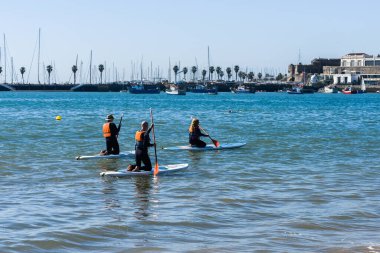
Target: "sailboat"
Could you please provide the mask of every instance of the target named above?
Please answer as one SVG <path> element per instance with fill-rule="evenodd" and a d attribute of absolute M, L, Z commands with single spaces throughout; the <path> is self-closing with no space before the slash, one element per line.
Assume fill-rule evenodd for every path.
<path fill-rule="evenodd" d="M 191 92 L 196 93 L 206 93 L 210 95 L 217 95 L 218 93 L 216 86 L 214 86 L 212 81 L 210 77 L 210 71 L 209 73 L 209 83 L 208 85 L 204 79 L 203 78 L 203 83 L 197 83 L 193 89 L 192 88 Z M 210 54 L 209 45 L 208 48 L 208 69 L 210 69 Z"/>
<path fill-rule="evenodd" d="M 159 94 L 160 92 L 160 90 L 158 86 L 152 82 L 146 80 L 142 80 L 138 82 L 132 82 L 131 87 L 128 89 L 130 93 L 135 94 Z"/>
<path fill-rule="evenodd" d="M 186 95 L 186 87 L 184 82 L 178 82 L 175 84 L 170 84 L 170 85 L 169 89 L 164 92 L 169 95 Z"/>
<path fill-rule="evenodd" d="M 195 86 L 191 91 L 191 92 L 196 93 L 206 93 L 212 95 L 217 95 L 218 93 L 218 92 L 216 87 L 207 87 L 207 84 L 204 82 L 203 84 L 201 83 L 196 84 Z"/>
<path fill-rule="evenodd" d="M 147 80 L 144 80 L 143 77 L 143 73 L 142 60 L 141 62 L 140 67 L 141 75 L 140 73 L 141 80 L 139 81 L 132 81 L 131 84 L 130 88 L 128 89 L 130 93 L 135 94 L 159 94 L 160 92 L 160 90 L 158 86 L 152 82 Z"/>

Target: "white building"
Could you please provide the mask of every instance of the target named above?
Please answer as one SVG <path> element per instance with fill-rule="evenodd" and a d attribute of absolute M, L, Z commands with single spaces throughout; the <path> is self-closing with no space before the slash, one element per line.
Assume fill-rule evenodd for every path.
<path fill-rule="evenodd" d="M 359 84 L 360 76 L 360 74 L 352 73 L 346 73 L 342 74 L 334 74 L 333 76 L 334 84 Z"/>
<path fill-rule="evenodd" d="M 380 66 L 380 55 L 374 56 L 363 53 L 351 53 L 346 55 L 341 58 L 341 67 L 355 67 L 374 66 Z"/>
<path fill-rule="evenodd" d="M 380 55 L 375 56 L 362 53 L 351 53 L 341 57 L 341 66 L 323 66 L 323 74 L 325 78 L 333 78 L 334 84 L 363 85 L 367 85 L 376 86 L 380 85 Z"/>

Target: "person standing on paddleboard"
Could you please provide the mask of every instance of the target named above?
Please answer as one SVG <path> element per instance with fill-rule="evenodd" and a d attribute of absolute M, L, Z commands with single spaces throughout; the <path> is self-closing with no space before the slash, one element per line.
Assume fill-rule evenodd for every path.
<path fill-rule="evenodd" d="M 135 142 L 136 140 L 135 149 L 135 160 L 136 164 L 134 165 L 129 165 L 127 170 L 137 172 L 141 170 L 147 171 L 151 171 L 152 170 L 152 166 L 148 153 L 148 147 L 151 147 L 155 145 L 150 143 L 150 139 L 149 134 L 152 129 L 154 126 L 154 124 L 151 125 L 149 129 L 148 128 L 148 122 L 144 121 L 141 124 L 141 130 L 137 131 L 135 135 Z M 141 166 L 142 163 L 144 163 L 144 166 Z"/>
<path fill-rule="evenodd" d="M 202 148 L 206 146 L 206 143 L 200 139 L 201 136 L 208 137 L 209 137 L 209 135 L 202 133 L 202 132 L 199 126 L 199 121 L 197 118 L 193 118 L 189 128 L 189 143 L 191 146 L 200 147 Z"/>
<path fill-rule="evenodd" d="M 106 117 L 106 123 L 103 124 L 103 135 L 106 140 L 106 150 L 102 150 L 101 153 L 103 155 L 119 154 L 120 150 L 119 151 L 119 146 L 117 138 L 118 135 L 121 127 L 121 121 L 118 127 L 116 125 L 113 121 L 114 121 L 114 116 L 111 114 Z"/>

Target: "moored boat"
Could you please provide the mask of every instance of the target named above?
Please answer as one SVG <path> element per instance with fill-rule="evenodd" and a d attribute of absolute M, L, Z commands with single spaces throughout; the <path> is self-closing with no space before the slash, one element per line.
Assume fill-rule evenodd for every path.
<path fill-rule="evenodd" d="M 337 93 L 338 91 L 336 87 L 332 86 L 325 86 L 322 91 L 324 93 Z"/>
<path fill-rule="evenodd" d="M 128 89 L 130 93 L 135 94 L 159 94 L 160 92 L 160 91 L 159 87 L 155 84 L 151 82 L 143 81 L 145 82 L 140 82 L 132 84 L 130 88 Z"/>
<path fill-rule="evenodd" d="M 165 94 L 172 95 L 186 95 L 186 87 L 181 84 L 171 84 L 169 89 L 165 91 L 167 93 Z"/>
<path fill-rule="evenodd" d="M 253 92 L 248 88 L 243 85 L 240 85 L 236 88 L 231 88 L 231 92 L 236 94 L 249 93 L 255 93 Z"/>
<path fill-rule="evenodd" d="M 287 91 L 288 94 L 303 94 L 302 90 L 300 89 L 302 88 L 296 87 L 292 88 L 292 89 Z"/>
<path fill-rule="evenodd" d="M 215 95 L 218 94 L 217 88 L 208 88 L 206 85 L 198 84 L 191 90 L 191 92 L 196 93 L 206 93 L 211 95 Z"/>
<path fill-rule="evenodd" d="M 359 94 L 363 93 L 363 90 L 356 90 L 352 88 L 354 87 L 350 86 L 345 88 L 342 90 L 343 95 L 344 94 Z"/>

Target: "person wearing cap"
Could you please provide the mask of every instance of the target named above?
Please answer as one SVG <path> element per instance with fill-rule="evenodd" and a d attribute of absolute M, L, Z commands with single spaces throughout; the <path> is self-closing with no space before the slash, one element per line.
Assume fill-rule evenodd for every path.
<path fill-rule="evenodd" d="M 115 117 L 111 114 L 106 116 L 106 123 L 103 124 L 103 135 L 106 140 L 106 150 L 102 150 L 101 153 L 103 155 L 119 154 L 120 151 L 118 142 L 117 137 L 119 133 L 121 125 L 120 124 L 118 128 L 116 125 L 113 121 Z"/>
<path fill-rule="evenodd" d="M 147 171 L 151 171 L 152 170 L 152 166 L 148 153 L 148 147 L 151 147 L 155 145 L 150 143 L 150 139 L 149 134 L 152 129 L 155 125 L 153 123 L 148 129 L 148 122 L 144 121 L 141 124 L 141 128 L 140 130 L 136 132 L 135 137 L 135 160 L 136 164 L 134 165 L 129 165 L 127 170 L 137 172 L 141 170 Z M 143 162 L 144 166 L 141 166 Z"/>
<path fill-rule="evenodd" d="M 192 146 L 196 147 L 200 147 L 202 148 L 206 146 L 206 143 L 200 139 L 201 136 L 208 137 L 209 135 L 202 133 L 202 132 L 199 126 L 199 121 L 197 118 L 193 118 L 189 128 L 189 144 Z"/>

